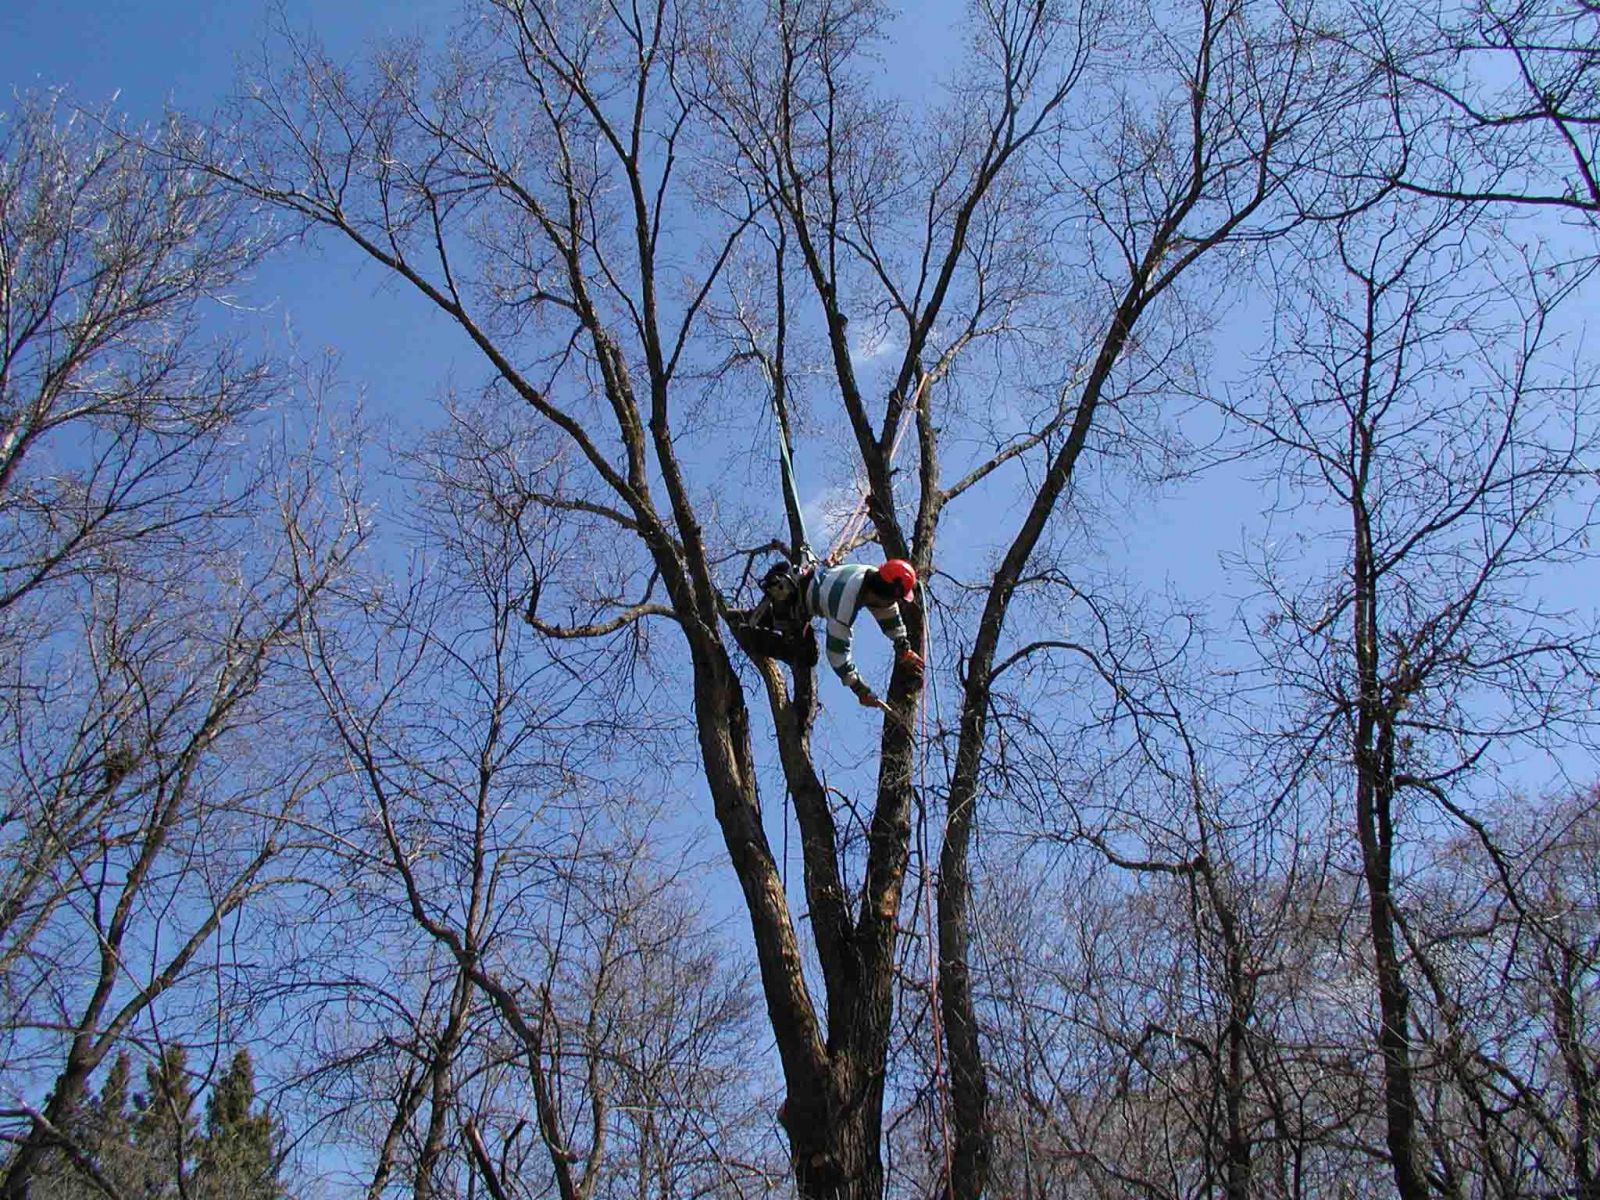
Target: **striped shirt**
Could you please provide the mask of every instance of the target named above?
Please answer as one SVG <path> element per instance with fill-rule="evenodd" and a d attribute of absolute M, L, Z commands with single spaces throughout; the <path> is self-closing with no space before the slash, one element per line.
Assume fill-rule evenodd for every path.
<path fill-rule="evenodd" d="M 847 686 L 853 686 L 860 678 L 851 657 L 852 623 L 863 605 L 871 612 L 884 634 L 896 643 L 907 641 L 908 636 L 896 602 L 891 599 L 886 606 L 878 607 L 864 601 L 861 594 L 867 575 L 873 568 L 860 564 L 845 564 L 833 567 L 815 567 L 805 580 L 804 592 L 807 611 L 826 620 L 826 653 L 829 664 Z"/>

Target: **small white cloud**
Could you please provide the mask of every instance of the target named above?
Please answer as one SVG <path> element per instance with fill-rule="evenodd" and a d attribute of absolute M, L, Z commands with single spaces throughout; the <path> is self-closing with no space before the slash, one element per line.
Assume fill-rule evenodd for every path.
<path fill-rule="evenodd" d="M 875 362 L 887 356 L 900 353 L 901 345 L 883 329 L 852 336 L 850 354 L 852 365 L 859 369 Z"/>
<path fill-rule="evenodd" d="M 863 493 L 856 483 L 826 489 L 810 500 L 802 503 L 802 512 L 809 535 L 814 541 L 813 549 L 820 557 L 827 553 L 841 529 L 856 511 Z"/>

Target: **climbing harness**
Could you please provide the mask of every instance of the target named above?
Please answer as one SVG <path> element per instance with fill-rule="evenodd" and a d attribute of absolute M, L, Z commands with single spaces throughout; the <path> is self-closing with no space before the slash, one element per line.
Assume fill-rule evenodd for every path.
<path fill-rule="evenodd" d="M 818 659 L 817 642 L 812 632 L 802 593 L 802 572 L 788 561 L 782 561 L 769 568 L 759 583 L 763 599 L 748 614 L 744 625 L 746 636 L 756 650 L 764 655 L 797 665 L 814 666 Z"/>

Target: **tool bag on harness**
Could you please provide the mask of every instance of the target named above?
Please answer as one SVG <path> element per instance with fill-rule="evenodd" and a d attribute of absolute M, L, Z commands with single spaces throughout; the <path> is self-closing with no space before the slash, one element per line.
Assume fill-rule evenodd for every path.
<path fill-rule="evenodd" d="M 744 628 L 747 644 L 758 653 L 794 665 L 812 667 L 818 662 L 818 647 L 803 600 L 804 574 L 787 561 L 782 561 L 767 570 L 760 583 L 763 598 L 757 607 L 749 612 Z"/>

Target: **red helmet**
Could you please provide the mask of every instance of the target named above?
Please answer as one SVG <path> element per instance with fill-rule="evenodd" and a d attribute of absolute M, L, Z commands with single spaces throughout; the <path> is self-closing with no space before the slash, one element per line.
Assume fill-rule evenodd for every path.
<path fill-rule="evenodd" d="M 877 571 L 878 577 L 898 590 L 900 600 L 909 599 L 913 594 L 917 580 L 916 572 L 910 563 L 902 559 L 892 559 L 885 562 Z"/>

